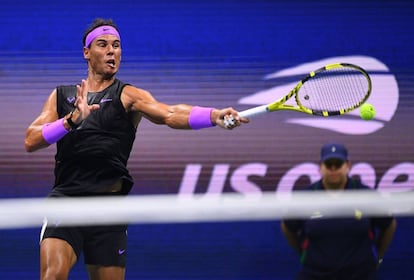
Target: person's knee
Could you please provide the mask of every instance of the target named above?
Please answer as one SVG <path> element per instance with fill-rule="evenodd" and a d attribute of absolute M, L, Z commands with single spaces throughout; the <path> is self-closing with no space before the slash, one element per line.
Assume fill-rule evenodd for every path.
<path fill-rule="evenodd" d="M 68 279 L 69 271 L 66 270 L 61 268 L 51 267 L 42 267 L 41 272 L 41 280 L 64 280 Z"/>
<path fill-rule="evenodd" d="M 70 245 L 66 241 L 54 238 L 49 238 L 42 241 L 40 251 L 41 280 L 53 280 L 68 279 L 69 273 L 72 266 L 76 263 L 77 259 L 76 255 Z"/>
<path fill-rule="evenodd" d="M 103 280 L 110 279 L 118 279 L 120 280 L 125 279 L 125 267 L 115 266 L 107 266 L 91 265 L 87 265 L 88 274 L 90 279 L 99 279 Z"/>

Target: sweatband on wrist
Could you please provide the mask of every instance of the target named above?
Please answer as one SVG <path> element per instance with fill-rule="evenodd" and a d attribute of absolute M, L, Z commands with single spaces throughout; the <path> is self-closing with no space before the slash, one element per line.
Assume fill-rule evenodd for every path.
<path fill-rule="evenodd" d="M 213 109 L 213 108 L 194 106 L 191 111 L 189 117 L 189 125 L 192 129 L 197 130 L 199 129 L 213 127 L 214 125 L 211 120 L 211 113 Z"/>
<path fill-rule="evenodd" d="M 48 123 L 44 124 L 42 128 L 42 135 L 45 140 L 48 144 L 52 144 L 55 143 L 65 136 L 69 131 L 64 127 L 64 118 L 62 118 L 55 121 L 56 122 Z"/>

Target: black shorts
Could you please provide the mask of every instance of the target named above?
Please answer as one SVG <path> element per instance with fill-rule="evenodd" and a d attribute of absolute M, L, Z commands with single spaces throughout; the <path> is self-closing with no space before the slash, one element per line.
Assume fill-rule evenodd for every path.
<path fill-rule="evenodd" d="M 85 254 L 84 255 L 85 264 L 105 266 L 118 266 L 125 267 L 126 263 L 127 235 L 127 225 L 115 225 L 93 226 L 87 226 L 65 227 L 58 224 L 49 223 L 45 221 L 43 225 L 40 240 L 47 238 L 58 238 L 67 241 L 72 247 L 79 260 L 81 253 Z"/>

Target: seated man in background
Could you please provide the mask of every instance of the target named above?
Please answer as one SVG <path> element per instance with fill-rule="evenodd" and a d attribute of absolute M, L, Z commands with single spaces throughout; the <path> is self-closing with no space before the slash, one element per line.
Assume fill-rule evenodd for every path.
<path fill-rule="evenodd" d="M 366 280 L 377 279 L 377 269 L 383 258 L 393 238 L 396 227 L 396 220 L 392 217 L 365 217 L 356 211 L 354 217 L 338 218 L 290 219 L 282 220 L 281 225 L 282 232 L 288 242 L 300 255 L 300 261 L 303 266 L 296 279 L 315 279 L 322 280 L 327 279 Z M 348 151 L 344 145 L 332 143 L 323 146 L 321 150 L 320 169 L 321 179 L 304 189 L 308 191 L 318 191 L 365 190 L 369 188 L 358 181 L 351 179 L 349 173 L 351 165 L 348 156 Z"/>

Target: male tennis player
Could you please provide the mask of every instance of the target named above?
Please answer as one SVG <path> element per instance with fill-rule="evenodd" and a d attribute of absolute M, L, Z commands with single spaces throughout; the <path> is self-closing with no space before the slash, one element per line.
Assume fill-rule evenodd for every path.
<path fill-rule="evenodd" d="M 296 279 L 339 280 L 370 280 L 377 279 L 377 269 L 383 258 L 396 230 L 396 220 L 392 217 L 379 217 L 371 218 L 356 210 L 353 217 L 345 218 L 325 218 L 316 216 L 310 219 L 285 220 L 281 222 L 281 229 L 288 242 L 300 255 L 302 268 Z M 320 171 L 322 179 L 306 188 L 307 191 L 354 190 L 365 190 L 370 188 L 352 179 L 348 175 L 351 166 L 346 147 L 341 144 L 331 143 L 323 146 L 321 150 Z"/>
<path fill-rule="evenodd" d="M 232 129 L 249 120 L 245 118 L 239 118 L 238 112 L 231 108 L 217 109 L 182 104 L 170 105 L 158 102 L 149 92 L 120 81 L 116 77 L 121 61 L 121 37 L 118 29 L 113 20 L 95 19 L 83 36 L 83 54 L 88 66 L 88 77 L 76 86 L 60 86 L 53 90 L 44 105 L 41 113 L 27 129 L 25 143 L 26 151 L 32 152 L 56 143 L 57 147 L 55 170 L 55 183 L 49 197 L 69 197 L 107 195 L 127 195 L 134 183 L 126 167 L 135 136 L 137 127 L 143 117 L 156 124 L 163 124 L 175 129 L 199 129 L 212 127 L 216 125 L 226 129 Z M 124 279 L 126 259 L 126 225 L 89 226 L 81 227 L 64 227 L 45 221 L 42 229 L 40 249 L 41 279 L 67 279 L 71 269 L 83 252 L 90 279 Z M 230 127 L 224 126 L 224 120 L 231 116 L 237 119 L 236 123 Z"/>

